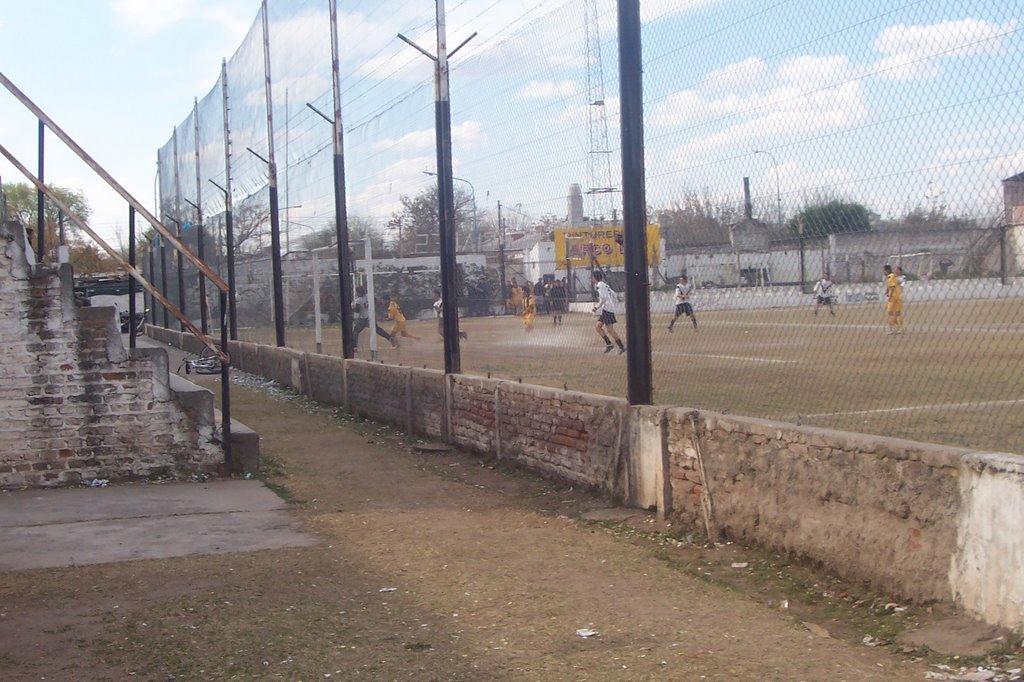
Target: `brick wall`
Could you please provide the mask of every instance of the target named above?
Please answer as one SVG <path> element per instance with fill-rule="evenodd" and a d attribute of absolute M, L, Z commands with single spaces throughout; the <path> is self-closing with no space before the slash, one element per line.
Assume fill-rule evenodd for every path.
<path fill-rule="evenodd" d="M 129 355 L 123 346 L 113 308 L 77 308 L 73 303 L 70 266 L 42 266 L 33 270 L 26 261 L 22 231 L 5 225 L 0 231 L 0 338 L 4 348 L 0 363 L 0 487 L 69 485 L 98 478 L 117 480 L 160 474 L 186 475 L 215 471 L 223 456 L 210 442 L 213 429 L 201 426 L 172 400 L 167 383 L 167 354 L 141 350 Z"/>
<path fill-rule="evenodd" d="M 475 377 L 459 376 L 453 378 L 451 429 L 452 441 L 463 448 L 513 461 L 546 475 L 625 498 L 626 494 L 622 454 L 626 427 L 626 403 L 622 400 L 575 392 Z"/>

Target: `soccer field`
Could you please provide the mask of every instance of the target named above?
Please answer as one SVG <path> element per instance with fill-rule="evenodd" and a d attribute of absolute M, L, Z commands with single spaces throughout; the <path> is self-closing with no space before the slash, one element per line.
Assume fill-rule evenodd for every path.
<path fill-rule="evenodd" d="M 652 316 L 652 354 L 656 402 L 851 431 L 886 435 L 981 449 L 1024 453 L 1024 302 L 1017 299 L 922 302 L 906 306 L 907 333 L 903 335 L 886 335 L 884 303 L 837 306 L 835 317 L 824 310 L 815 318 L 812 307 L 698 312 L 699 331 L 682 317 L 671 334 L 667 331 L 668 315 Z M 554 326 L 549 316 L 539 315 L 533 331 L 527 334 L 519 317 L 464 318 L 459 322 L 470 338 L 461 344 L 463 372 L 614 396 L 626 396 L 626 356 L 604 353 L 604 346 L 593 330 L 594 317 L 579 313 L 566 315 L 562 326 Z M 396 350 L 379 337 L 379 359 L 387 363 L 443 369 L 442 345 L 434 321 L 410 321 L 408 330 L 422 340 L 403 339 Z M 312 328 L 288 328 L 288 346 L 304 350 L 316 350 Z M 341 354 L 340 328 L 324 329 L 324 354 Z M 273 344 L 273 329 L 240 329 L 240 339 Z M 369 332 L 362 332 L 358 357 L 369 359 Z"/>

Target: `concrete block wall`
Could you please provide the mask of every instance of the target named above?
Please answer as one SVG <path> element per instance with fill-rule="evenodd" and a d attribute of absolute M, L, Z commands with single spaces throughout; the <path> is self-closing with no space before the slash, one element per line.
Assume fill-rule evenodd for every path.
<path fill-rule="evenodd" d="M 272 347 L 231 344 L 236 364 L 257 375 L 274 372 L 315 399 L 406 428 L 410 433 L 440 438 L 474 453 L 515 462 L 548 476 L 605 492 L 620 504 L 657 509 L 662 516 L 707 531 L 714 538 L 750 542 L 825 565 L 842 577 L 869 583 L 902 599 L 952 601 L 988 623 L 1024 630 L 1024 572 L 1019 571 L 1022 534 L 1017 521 L 1024 513 L 1024 457 L 998 453 L 977 453 L 957 448 L 827 430 L 677 407 L 633 407 L 619 399 L 489 379 L 307 354 L 298 359 Z M 283 359 L 301 371 L 282 372 Z"/>
<path fill-rule="evenodd" d="M 141 349 L 129 354 L 123 346 L 114 308 L 78 308 L 73 303 L 71 267 L 67 266 L 36 266 L 27 261 L 23 233 L 6 225 L 0 228 L 0 336 L 4 349 L 0 363 L 0 487 L 47 486 L 68 485 L 96 479 L 122 480 L 161 474 L 185 475 L 216 471 L 222 459 L 209 424 L 199 424 L 173 401 L 168 383 L 166 353 Z"/>

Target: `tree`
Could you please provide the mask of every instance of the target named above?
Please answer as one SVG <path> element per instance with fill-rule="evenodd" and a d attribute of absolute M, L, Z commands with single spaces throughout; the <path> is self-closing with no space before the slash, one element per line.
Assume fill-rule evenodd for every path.
<path fill-rule="evenodd" d="M 315 230 L 300 237 L 297 241 L 301 250 L 311 250 L 333 246 L 336 240 L 336 229 L 332 220 L 331 224 Z"/>
<path fill-rule="evenodd" d="M 937 205 L 927 209 L 919 205 L 907 213 L 900 221 L 901 227 L 922 230 L 941 230 L 974 229 L 978 227 L 978 220 L 970 218 L 951 217 L 946 214 L 946 205 Z"/>
<path fill-rule="evenodd" d="M 6 198 L 7 209 L 9 217 L 20 222 L 34 233 L 37 227 L 37 191 L 35 187 L 26 183 L 3 183 L 2 191 Z M 45 201 L 44 218 L 46 232 L 44 240 L 47 252 L 46 260 L 53 260 L 59 243 L 59 220 L 60 208 L 46 197 Z M 88 224 L 92 211 L 83 193 L 79 190 L 50 185 L 49 187 L 67 207 Z M 80 236 L 81 231 L 70 218 L 65 217 L 65 224 L 69 235 Z M 37 248 L 37 240 L 33 238 L 33 247 Z"/>
<path fill-rule="evenodd" d="M 371 235 L 373 240 L 373 252 L 379 254 L 384 253 L 383 238 L 372 231 L 372 220 L 359 216 L 349 216 L 347 220 L 348 237 L 350 243 L 360 242 L 365 239 L 367 235 Z M 300 240 L 301 248 L 307 250 L 333 246 L 336 241 L 337 233 L 334 219 L 329 224 L 304 236 Z M 359 248 L 355 248 L 356 253 L 362 252 Z"/>
<path fill-rule="evenodd" d="M 400 198 L 402 209 L 394 213 L 386 225 L 392 233 L 391 240 L 392 249 L 399 257 L 417 254 L 437 254 L 440 249 L 438 219 L 438 190 L 436 185 L 422 191 L 413 198 L 403 194 Z M 456 219 L 456 245 L 464 244 L 471 234 L 472 224 L 472 196 L 459 187 L 454 190 Z"/>
<path fill-rule="evenodd" d="M 85 241 L 76 239 L 69 244 L 69 260 L 76 276 L 115 272 L 120 271 L 121 265 L 96 245 Z"/>
<path fill-rule="evenodd" d="M 801 226 L 803 237 L 822 237 L 835 234 L 871 231 L 871 227 L 868 209 L 863 204 L 833 199 L 827 202 L 808 206 L 787 223 L 793 234 L 800 234 Z"/>
<path fill-rule="evenodd" d="M 264 247 L 265 240 L 269 239 L 270 229 L 270 212 L 269 207 L 261 202 L 237 205 L 233 210 L 232 218 L 233 236 L 234 246 L 236 254 L 258 254 Z"/>
<path fill-rule="evenodd" d="M 655 211 L 661 228 L 662 237 L 666 238 L 666 248 L 670 250 L 679 250 L 687 247 L 729 243 L 729 225 L 735 222 L 739 215 L 736 202 L 715 200 L 707 193 L 700 194 L 691 191 L 684 194 L 682 200 L 674 200 L 667 209 Z"/>
<path fill-rule="evenodd" d="M 384 237 L 380 231 L 374 229 L 373 222 L 367 217 L 349 217 L 349 242 L 354 245 L 367 239 L 371 239 L 372 252 L 375 257 L 392 255 L 386 245 Z M 352 252 L 356 255 L 352 258 L 364 258 L 365 248 L 358 246 L 352 246 Z"/>

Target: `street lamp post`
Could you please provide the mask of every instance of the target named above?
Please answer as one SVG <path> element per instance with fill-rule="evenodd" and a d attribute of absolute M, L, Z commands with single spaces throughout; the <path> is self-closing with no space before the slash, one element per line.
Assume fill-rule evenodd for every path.
<path fill-rule="evenodd" d="M 452 180 L 458 180 L 464 182 L 470 186 L 471 190 L 471 202 L 473 214 L 473 230 L 472 234 L 474 246 L 474 250 L 479 251 L 480 247 L 478 223 L 477 218 L 477 207 L 475 199 L 475 188 L 471 182 L 463 178 L 453 176 Z M 437 173 L 428 171 L 421 171 L 426 175 L 436 177 Z"/>

